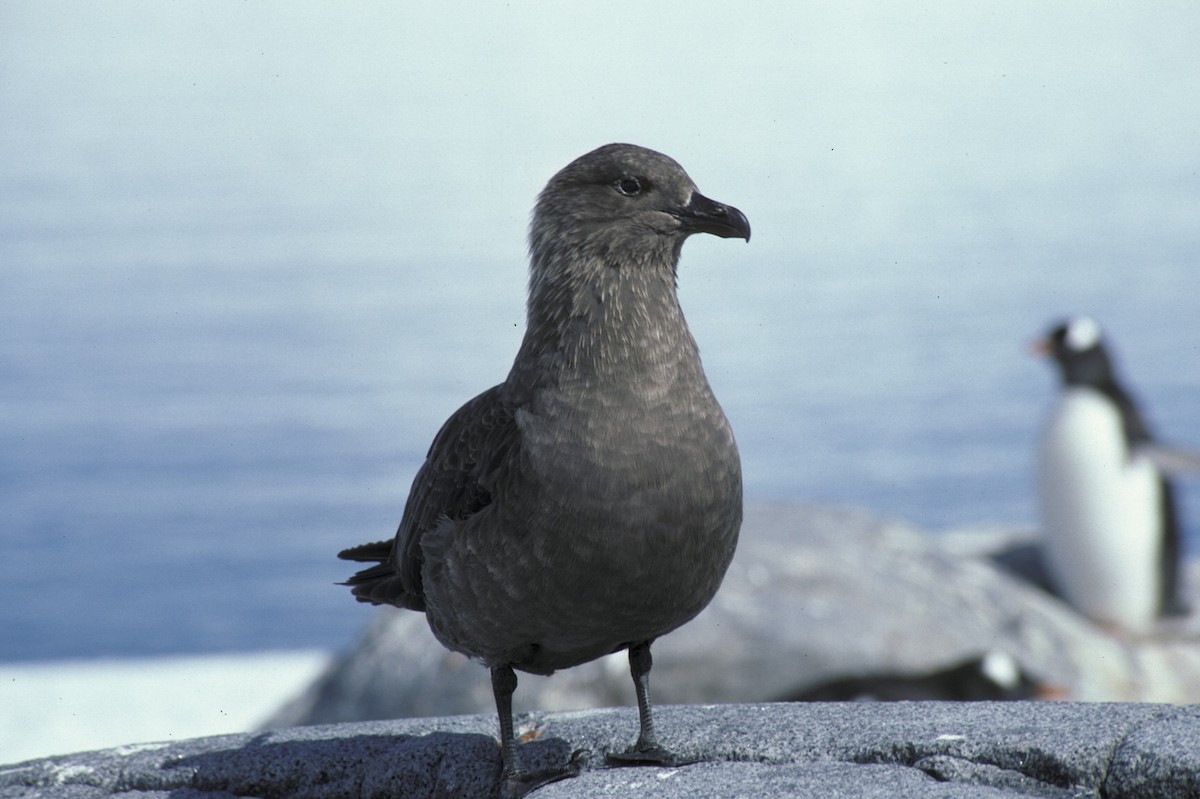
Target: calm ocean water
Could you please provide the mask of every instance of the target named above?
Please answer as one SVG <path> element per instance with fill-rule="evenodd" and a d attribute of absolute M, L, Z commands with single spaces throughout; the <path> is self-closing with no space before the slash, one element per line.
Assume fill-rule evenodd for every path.
<path fill-rule="evenodd" d="M 1200 150 L 1200 74 L 1194 59 L 1200 12 L 1013 4 L 1005 16 L 946 5 L 859 8 L 769 6 L 737 15 L 690 4 L 688 15 L 605 3 L 581 30 L 562 11 L 492 9 L 468 18 L 375 6 L 115 2 L 97 6 L 7 3 L 0 12 L 0 517 L 0 660 L 346 646 L 371 612 L 332 584 L 349 574 L 334 552 L 393 532 L 411 479 L 436 428 L 461 402 L 504 377 L 524 325 L 524 226 L 536 191 L 566 161 L 608 140 L 632 140 L 676 155 L 706 194 L 742 207 L 755 226 L 752 244 L 696 238 L 685 247 L 680 291 L 711 380 L 738 433 L 750 499 L 852 503 L 935 530 L 974 523 L 1032 524 L 1031 446 L 1055 387 L 1049 368 L 1026 355 L 1026 342 L 1061 313 L 1087 311 L 1108 327 L 1126 373 L 1164 438 L 1200 448 Z M 1181 484 L 1192 547 L 1200 537 L 1200 480 Z M 669 44 L 654 38 L 668 20 L 678 28 Z"/>

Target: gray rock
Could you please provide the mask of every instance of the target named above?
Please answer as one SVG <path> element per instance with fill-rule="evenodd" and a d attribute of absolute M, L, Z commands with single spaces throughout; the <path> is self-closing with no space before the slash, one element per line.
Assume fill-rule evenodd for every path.
<path fill-rule="evenodd" d="M 605 768 L 604 754 L 625 749 L 637 715 L 631 708 L 533 715 L 522 720 L 521 733 L 537 738 L 523 750 L 533 762 L 569 757 L 575 747 L 587 749 L 580 777 L 547 785 L 533 794 L 546 799 L 627 796 L 682 797 L 852 797 L 998 799 L 1005 797 L 1104 797 L 1112 799 L 1195 797 L 1200 786 L 1200 708 L 1142 704 L 1013 702 L 1005 703 L 793 703 L 660 707 L 660 730 L 667 745 L 700 762 L 675 768 Z M 0 768 L 0 799 L 124 797 L 191 799 L 222 797 L 480 797 L 494 795 L 501 767 L 492 715 L 480 715 L 312 727 L 119 748 L 38 760 Z"/>
<path fill-rule="evenodd" d="M 1200 649 L 1194 620 L 1141 639 L 1112 636 L 1021 575 L 1037 573 L 1028 532 L 982 529 L 935 535 L 861 511 L 834 507 L 748 505 L 738 552 L 716 599 L 695 621 L 656 643 L 653 688 L 660 703 L 772 701 L 842 677 L 931 672 L 998 648 L 1015 658 L 1024 671 L 1075 699 L 1188 702 L 1200 700 Z M 442 648 L 430 634 L 421 614 L 383 611 L 371 621 L 360 643 L 304 694 L 277 715 L 271 726 L 491 711 L 492 697 L 485 671 Z M 626 705 L 633 701 L 624 653 L 545 678 L 522 676 L 516 703 L 526 711 Z"/>
<path fill-rule="evenodd" d="M 1195 756 L 1200 750 L 1200 720 L 1190 713 L 1186 716 L 1168 716 L 1140 727 L 1129 734 L 1115 752 L 1110 773 L 1105 785 L 1114 795 L 1192 797 L 1200 796 L 1200 770 L 1196 769 Z"/>

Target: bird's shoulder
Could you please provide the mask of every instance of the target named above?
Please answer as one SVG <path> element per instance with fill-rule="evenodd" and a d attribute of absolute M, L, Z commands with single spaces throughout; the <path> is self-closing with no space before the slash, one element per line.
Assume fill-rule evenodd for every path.
<path fill-rule="evenodd" d="M 467 402 L 448 418 L 435 436 L 410 494 L 410 504 L 415 501 L 436 504 L 435 514 L 455 519 L 464 518 L 490 502 L 491 476 L 514 458 L 520 442 L 516 420 L 519 404 L 508 385 L 501 383 L 481 393 Z"/>
<path fill-rule="evenodd" d="M 396 548 L 406 585 L 419 585 L 421 535 L 444 520 L 461 520 L 473 515 L 491 503 L 494 473 L 505 463 L 517 457 L 520 440 L 515 420 L 517 405 L 511 398 L 504 383 L 483 392 L 467 402 L 448 418 L 434 438 L 423 464 L 414 480 L 396 538 Z"/>

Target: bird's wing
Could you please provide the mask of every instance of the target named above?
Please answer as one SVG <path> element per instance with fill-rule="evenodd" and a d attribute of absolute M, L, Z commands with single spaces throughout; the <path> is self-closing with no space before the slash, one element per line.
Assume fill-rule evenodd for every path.
<path fill-rule="evenodd" d="M 361 601 L 391 604 L 417 610 L 424 610 L 421 570 L 422 561 L 421 536 L 440 523 L 465 519 L 491 503 L 489 476 L 497 465 L 513 457 L 519 441 L 512 406 L 505 400 L 503 384 L 481 393 L 453 413 L 435 436 L 424 463 L 414 479 L 406 506 L 394 541 L 363 545 L 339 553 L 340 558 L 378 564 L 357 573 L 347 583 Z"/>
<path fill-rule="evenodd" d="M 1200 474 L 1200 453 L 1153 442 L 1145 442 L 1136 446 L 1134 450 L 1135 454 L 1143 456 L 1150 460 L 1159 471 L 1166 475 Z"/>

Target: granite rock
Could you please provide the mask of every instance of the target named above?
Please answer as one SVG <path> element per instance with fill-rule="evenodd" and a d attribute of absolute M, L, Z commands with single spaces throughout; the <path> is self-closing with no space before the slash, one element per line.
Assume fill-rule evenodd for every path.
<path fill-rule="evenodd" d="M 681 767 L 605 768 L 604 753 L 622 750 L 636 729 L 636 714 L 631 708 L 535 714 L 521 718 L 519 727 L 532 760 L 565 758 L 581 748 L 584 768 L 580 777 L 546 785 L 531 795 L 545 799 L 641 796 L 681 799 L 695 797 L 860 797 L 972 799 L 1098 797 L 1109 799 L 1178 799 L 1200 795 L 1200 708 L 1128 703 L 1021 702 L 786 703 L 660 707 L 660 732 L 668 745 L 697 763 Z M 306 727 L 160 744 L 145 744 L 44 759 L 0 768 L 0 799 L 128 797 L 186 799 L 238 797 L 408 797 L 485 797 L 495 795 L 501 767 L 492 715 L 479 715 Z"/>

